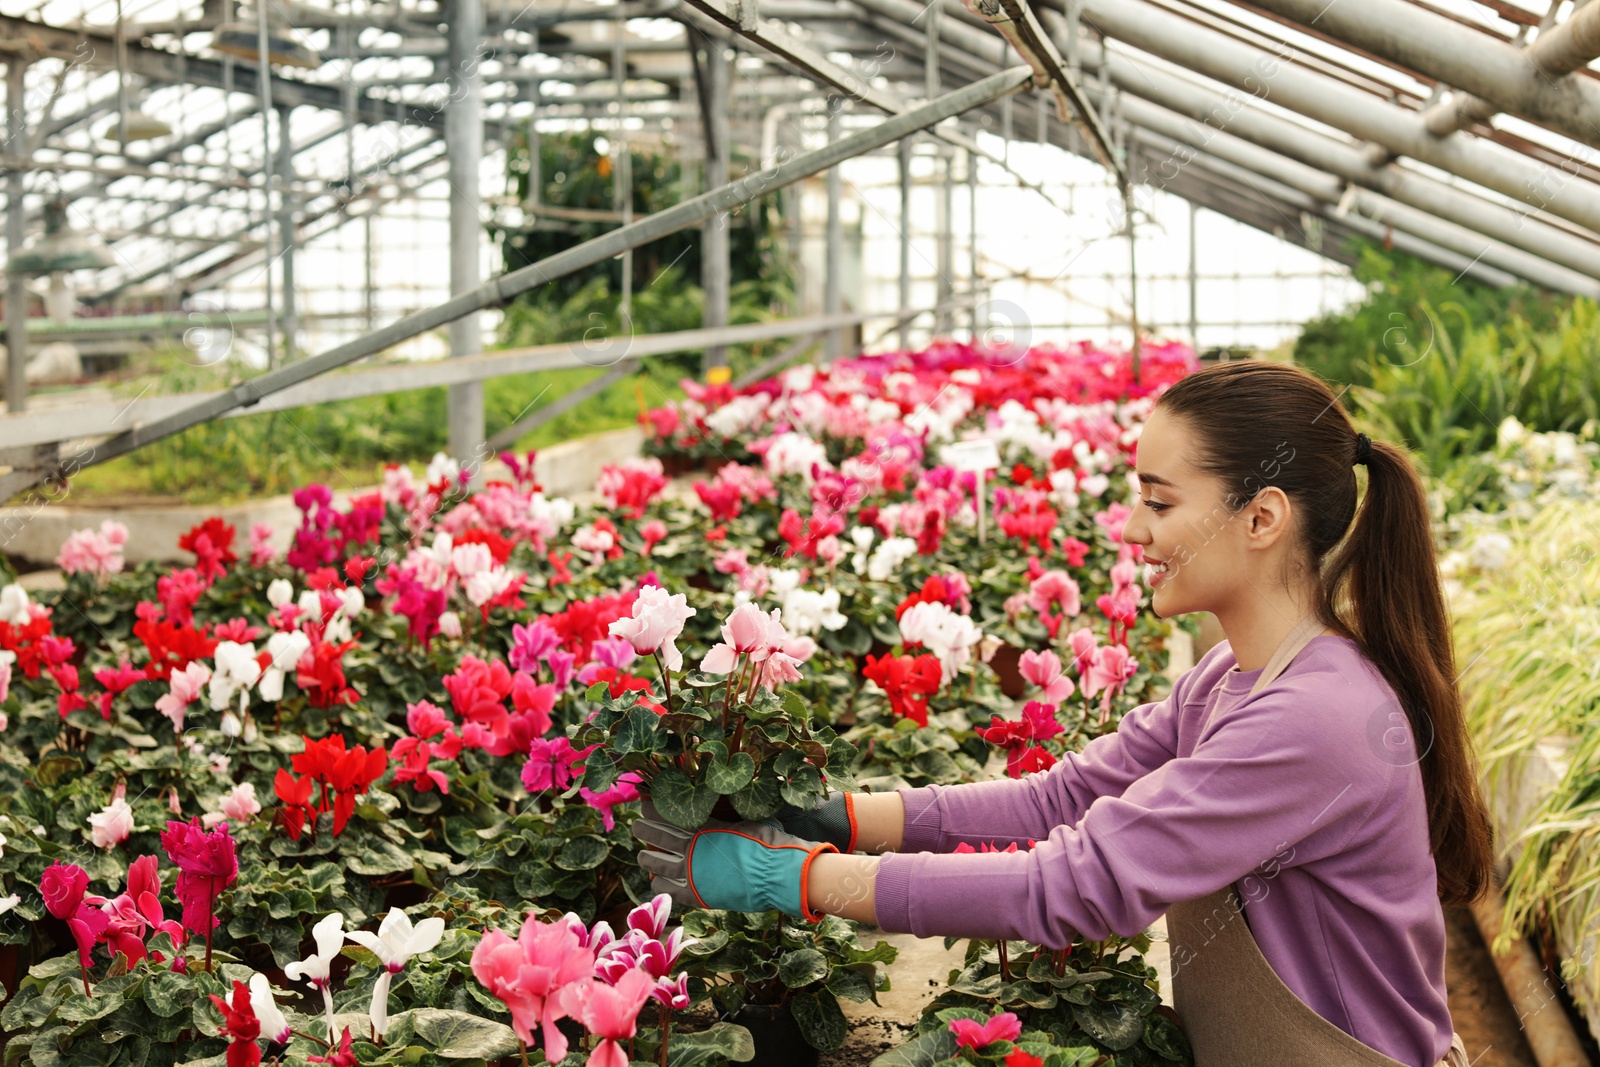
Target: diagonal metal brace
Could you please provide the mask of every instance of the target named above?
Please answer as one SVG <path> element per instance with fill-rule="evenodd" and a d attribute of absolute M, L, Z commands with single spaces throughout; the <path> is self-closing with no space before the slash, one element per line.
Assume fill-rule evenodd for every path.
<path fill-rule="evenodd" d="M 988 22 L 1016 49 L 1021 57 L 1035 71 L 1034 84 L 1040 88 L 1051 88 L 1056 98 L 1059 118 L 1080 128 L 1102 164 L 1117 175 L 1119 186 L 1126 191 L 1130 181 L 1124 162 L 1114 150 L 1110 138 L 1085 94 L 1026 0 L 963 0 L 964 6 L 974 14 Z"/>

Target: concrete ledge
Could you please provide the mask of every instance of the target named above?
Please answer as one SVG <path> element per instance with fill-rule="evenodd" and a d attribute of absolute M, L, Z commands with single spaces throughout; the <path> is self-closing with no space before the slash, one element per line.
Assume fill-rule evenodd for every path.
<path fill-rule="evenodd" d="M 0 554 L 35 564 L 52 564 L 66 538 L 78 529 L 97 528 L 105 519 L 123 522 L 130 533 L 123 553 L 130 564 L 146 561 L 181 561 L 188 557 L 176 547 L 180 535 L 208 517 L 219 516 L 235 526 L 243 544 L 252 525 L 263 522 L 274 529 L 273 545 L 281 552 L 288 547 L 301 516 L 289 494 L 234 504 L 81 507 L 66 503 L 0 509 Z M 638 455 L 643 439 L 642 429 L 629 427 L 560 443 L 539 452 L 534 466 L 548 496 L 579 497 L 592 491 L 602 467 Z M 484 476 L 489 479 L 508 479 L 510 474 L 498 458 L 485 465 Z M 375 491 L 374 486 L 335 492 L 336 502 Z"/>

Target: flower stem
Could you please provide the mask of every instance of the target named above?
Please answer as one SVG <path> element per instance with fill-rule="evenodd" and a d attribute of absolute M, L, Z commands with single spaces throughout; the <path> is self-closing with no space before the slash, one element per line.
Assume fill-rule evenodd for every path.
<path fill-rule="evenodd" d="M 213 927 L 215 920 L 216 878 L 208 878 L 209 894 L 208 919 L 206 934 L 206 948 L 205 969 L 208 973 L 212 972 L 212 945 Z"/>
<path fill-rule="evenodd" d="M 290 1033 L 296 1036 L 300 1036 L 317 1043 L 325 1048 L 331 1048 L 330 1043 L 305 1032 L 291 1029 Z"/>
<path fill-rule="evenodd" d="M 661 658 L 659 649 L 651 653 L 658 667 L 658 673 L 664 688 L 665 704 L 667 711 L 671 711 L 670 677 Z"/>
<path fill-rule="evenodd" d="M 1006 941 L 1002 938 L 998 943 L 998 951 L 999 965 L 1002 977 L 1006 981 L 1010 981 L 1011 977 L 1008 964 Z"/>
<path fill-rule="evenodd" d="M 521 1052 L 521 1057 L 522 1067 L 529 1067 L 527 1044 L 519 1039 L 519 1044 Z"/>
<path fill-rule="evenodd" d="M 661 1003 L 659 1007 L 661 1018 L 661 1026 L 662 1034 L 659 1055 L 659 1067 L 666 1067 L 668 1052 L 668 1042 L 670 1031 L 670 1022 L 671 1016 L 667 1005 Z"/>
<path fill-rule="evenodd" d="M 93 995 L 91 990 L 90 985 L 87 967 L 82 961 L 80 955 L 80 965 L 84 986 L 85 995 L 92 998 Z"/>

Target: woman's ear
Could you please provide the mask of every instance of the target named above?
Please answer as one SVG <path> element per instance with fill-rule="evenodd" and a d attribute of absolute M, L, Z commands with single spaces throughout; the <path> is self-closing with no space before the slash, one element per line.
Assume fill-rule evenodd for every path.
<path fill-rule="evenodd" d="M 1258 492 L 1249 504 L 1242 511 L 1240 517 L 1247 524 L 1244 529 L 1247 547 L 1264 550 L 1272 547 L 1284 536 L 1292 520 L 1292 505 L 1286 494 L 1278 486 L 1267 486 Z"/>

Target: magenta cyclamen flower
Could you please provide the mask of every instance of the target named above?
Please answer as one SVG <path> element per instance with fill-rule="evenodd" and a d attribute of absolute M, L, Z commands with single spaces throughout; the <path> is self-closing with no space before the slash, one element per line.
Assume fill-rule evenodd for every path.
<path fill-rule="evenodd" d="M 569 739 L 561 737 L 553 739 L 536 739 L 531 742 L 530 756 L 521 773 L 522 782 L 530 793 L 551 789 L 564 790 L 570 785 L 576 773 L 575 765 L 583 760 L 597 745 L 577 750 L 573 749 Z"/>
<path fill-rule="evenodd" d="M 513 646 L 507 658 L 514 669 L 536 674 L 539 669 L 539 663 L 552 651 L 559 647 L 560 639 L 558 632 L 547 622 L 541 619 L 527 625 L 513 624 Z"/>
<path fill-rule="evenodd" d="M 206 936 L 209 945 L 211 932 L 218 923 L 215 914 L 215 903 L 222 890 L 235 881 L 238 873 L 236 847 L 226 822 L 209 832 L 203 829 L 200 818 L 196 818 L 187 823 L 170 821 L 160 840 L 169 857 L 179 869 L 176 892 L 182 906 L 182 923 L 187 930 Z"/>

